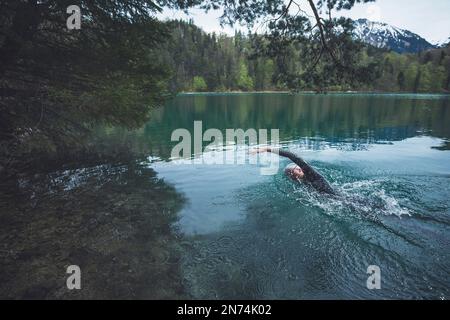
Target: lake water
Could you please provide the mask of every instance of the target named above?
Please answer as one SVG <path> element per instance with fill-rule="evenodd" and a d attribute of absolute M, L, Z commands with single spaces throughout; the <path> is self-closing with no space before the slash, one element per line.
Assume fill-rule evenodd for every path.
<path fill-rule="evenodd" d="M 139 130 L 128 132 L 119 129 L 102 131 L 103 138 L 113 144 L 124 144 L 144 155 L 134 162 L 74 168 L 22 178 L 18 192 L 3 196 L 1 221 L 3 270 L 0 279 L 4 285 L 0 295 L 6 297 L 84 298 L 89 297 L 124 298 L 291 299 L 315 299 L 402 298 L 449 299 L 450 292 L 450 97 L 435 95 L 297 94 L 262 94 L 214 94 L 180 95 L 164 107 L 153 112 L 151 121 Z M 334 199 L 294 183 L 284 176 L 283 169 L 290 161 L 281 158 L 278 174 L 268 176 L 260 174 L 261 164 L 225 164 L 185 163 L 171 158 L 171 150 L 177 142 L 170 141 L 174 129 L 185 128 L 192 132 L 195 120 L 202 121 L 203 129 L 217 128 L 225 134 L 226 129 L 279 129 L 281 147 L 299 154 L 325 176 L 341 196 Z M 69 293 L 64 289 L 66 274 L 60 269 L 69 264 L 78 264 L 85 272 L 85 292 Z M 368 266 L 377 265 L 381 272 L 381 289 L 369 290 L 366 285 Z M 200 155 L 192 154 L 193 159 L 202 160 L 211 156 L 211 151 Z M 220 156 L 230 151 L 229 147 L 213 151 Z"/>

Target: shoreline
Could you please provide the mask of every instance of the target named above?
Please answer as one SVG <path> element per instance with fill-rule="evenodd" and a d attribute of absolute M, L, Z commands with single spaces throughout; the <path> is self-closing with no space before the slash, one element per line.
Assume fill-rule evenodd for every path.
<path fill-rule="evenodd" d="M 271 94 L 275 93 L 282 94 L 289 94 L 293 95 L 302 94 L 315 94 L 319 95 L 336 94 L 369 94 L 392 95 L 435 95 L 450 96 L 450 92 L 439 92 L 441 93 L 433 92 L 428 93 L 424 92 L 400 92 L 378 91 L 329 91 L 325 92 L 305 91 L 291 92 L 293 91 L 286 91 L 265 90 L 261 91 L 212 91 L 198 92 L 194 91 L 186 92 L 180 92 L 175 95 L 201 95 L 214 94 L 218 95 L 223 94 Z"/>

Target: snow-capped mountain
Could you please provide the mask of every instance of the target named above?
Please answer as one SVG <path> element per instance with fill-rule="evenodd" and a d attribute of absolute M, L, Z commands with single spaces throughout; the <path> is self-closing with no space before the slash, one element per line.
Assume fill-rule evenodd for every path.
<path fill-rule="evenodd" d="M 448 37 L 448 38 L 436 41 L 433 42 L 435 46 L 435 47 L 442 48 L 448 46 L 450 43 L 450 37 Z"/>
<path fill-rule="evenodd" d="M 435 48 L 437 47 L 413 32 L 395 27 L 385 23 L 377 22 L 373 22 L 366 19 L 359 19 L 353 22 L 355 27 L 354 32 L 355 38 L 356 38 L 375 47 L 389 49 L 399 53 L 413 53 L 429 49 Z"/>

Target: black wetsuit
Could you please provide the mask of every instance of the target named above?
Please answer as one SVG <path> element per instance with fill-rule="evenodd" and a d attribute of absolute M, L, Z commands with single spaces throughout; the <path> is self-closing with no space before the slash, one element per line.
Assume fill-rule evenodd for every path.
<path fill-rule="evenodd" d="M 340 197 L 341 195 L 332 188 L 326 179 L 307 163 L 304 160 L 293 153 L 286 151 L 278 150 L 278 154 L 283 157 L 287 157 L 288 158 L 301 168 L 305 176 L 305 181 L 320 192 L 330 195 Z M 410 239 L 384 223 L 384 222 L 380 220 L 379 216 L 372 213 L 361 211 L 358 204 L 366 207 L 368 204 L 368 199 L 361 197 L 352 196 L 351 198 L 346 199 L 345 204 L 350 207 L 356 212 L 361 213 L 375 223 L 379 225 L 408 242 L 414 245 L 421 247 L 421 245 Z M 378 211 L 383 211 L 387 210 L 385 206 L 374 203 L 371 203 L 370 206 Z M 276 150 L 271 152 L 277 152 Z"/>
<path fill-rule="evenodd" d="M 278 150 L 278 154 L 283 157 L 287 157 L 288 158 L 302 169 L 306 181 L 313 187 L 320 192 L 335 195 L 336 193 L 325 178 L 306 162 L 301 158 L 291 152 L 282 150 Z"/>

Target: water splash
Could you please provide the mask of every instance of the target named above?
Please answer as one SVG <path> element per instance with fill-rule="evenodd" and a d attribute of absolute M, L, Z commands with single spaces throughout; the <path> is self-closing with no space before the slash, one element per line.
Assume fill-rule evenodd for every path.
<path fill-rule="evenodd" d="M 386 179 L 381 179 L 376 178 L 367 180 L 359 180 L 348 182 L 342 182 L 336 181 L 333 186 L 337 192 L 337 196 L 322 195 L 308 186 L 301 184 L 294 186 L 293 193 L 295 200 L 308 207 L 317 207 L 324 211 L 327 215 L 334 216 L 363 218 L 366 217 L 373 219 L 382 216 L 396 216 L 400 218 L 404 216 L 413 216 L 412 212 L 407 208 L 401 205 L 401 201 L 389 192 Z"/>

